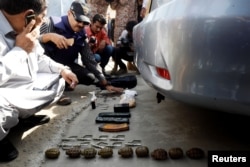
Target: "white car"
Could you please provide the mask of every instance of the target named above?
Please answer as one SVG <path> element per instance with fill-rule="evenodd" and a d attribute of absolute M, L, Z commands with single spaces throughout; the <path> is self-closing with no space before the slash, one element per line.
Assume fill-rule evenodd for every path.
<path fill-rule="evenodd" d="M 250 12 L 249 8 L 250 4 L 249 0 L 169 0 L 152 0 L 151 8 L 150 12 L 143 21 L 134 28 L 133 35 L 136 53 L 135 58 L 135 62 L 143 78 L 147 83 L 158 91 L 161 95 L 194 105 L 200 106 L 217 110 L 246 115 L 250 115 Z"/>

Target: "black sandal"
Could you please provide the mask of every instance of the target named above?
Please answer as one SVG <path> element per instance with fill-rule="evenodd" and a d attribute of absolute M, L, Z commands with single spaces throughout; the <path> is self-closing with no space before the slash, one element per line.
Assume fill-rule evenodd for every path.
<path fill-rule="evenodd" d="M 23 127 L 32 127 L 44 124 L 49 122 L 50 121 L 50 117 L 49 117 L 46 115 L 33 115 L 29 117 L 24 119 L 19 119 L 19 125 L 21 125 Z"/>

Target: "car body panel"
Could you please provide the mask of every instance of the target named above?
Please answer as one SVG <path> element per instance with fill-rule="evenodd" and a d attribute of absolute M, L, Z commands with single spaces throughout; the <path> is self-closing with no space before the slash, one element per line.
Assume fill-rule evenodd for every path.
<path fill-rule="evenodd" d="M 152 5 L 154 7 L 144 20 L 134 28 L 134 41 L 136 53 L 135 60 L 137 66 L 144 80 L 162 94 L 169 97 L 185 102 L 196 105 L 233 113 L 250 115 L 250 12 L 249 7 L 250 1 L 246 0 L 171 0 L 154 1 L 153 0 Z M 169 70 L 171 80 L 163 79 L 157 72 L 155 66 Z"/>

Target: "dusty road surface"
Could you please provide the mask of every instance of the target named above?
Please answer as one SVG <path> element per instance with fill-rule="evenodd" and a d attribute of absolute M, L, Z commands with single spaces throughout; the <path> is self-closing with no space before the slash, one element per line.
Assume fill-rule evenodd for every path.
<path fill-rule="evenodd" d="M 215 111 L 211 111 L 186 105 L 176 101 L 167 98 L 158 104 L 156 100 L 156 92 L 145 83 L 139 75 L 137 75 L 138 85 L 131 90 L 137 91 L 136 102 L 136 107 L 130 109 L 131 117 L 128 131 L 120 132 L 100 132 L 98 128 L 101 125 L 94 122 L 96 117 L 100 112 L 113 112 L 113 105 L 119 103 L 120 98 L 120 94 L 116 94 L 98 90 L 93 86 L 83 86 L 79 85 L 75 91 L 65 93 L 72 97 L 73 103 L 69 106 L 54 106 L 45 109 L 37 114 L 47 114 L 51 117 L 51 121 L 47 124 L 29 129 L 16 128 L 11 132 L 9 136 L 19 151 L 19 157 L 15 160 L 9 163 L 0 163 L 0 166 L 11 167 L 67 167 L 71 166 L 78 167 L 82 166 L 95 167 L 99 166 L 106 167 L 125 167 L 129 166 L 134 167 L 159 167 L 163 166 L 176 167 L 207 167 L 207 151 L 212 150 L 249 150 L 250 146 L 249 139 L 247 133 L 249 130 L 250 118 L 238 115 L 232 115 Z M 92 159 L 86 159 L 82 157 L 74 159 L 69 158 L 61 147 L 59 147 L 61 153 L 58 159 L 53 160 L 45 158 L 44 153 L 46 149 L 53 147 L 57 147 L 62 143 L 62 139 L 73 136 L 78 137 L 82 137 L 86 135 L 92 136 L 88 142 L 82 142 L 70 141 L 66 144 L 82 144 L 83 149 L 92 145 L 101 142 L 93 139 L 106 136 L 102 142 L 111 145 L 115 143 L 109 139 L 115 136 L 120 135 L 124 137 L 120 147 L 113 148 L 113 157 L 106 159 L 102 158 L 98 155 Z M 144 158 L 139 158 L 135 155 L 131 158 L 121 158 L 117 151 L 127 143 L 134 140 L 140 140 L 140 144 L 147 146 L 151 153 L 154 149 L 161 148 L 168 150 L 173 147 L 179 147 L 183 149 L 184 153 L 191 147 L 199 147 L 205 151 L 205 158 L 198 160 L 192 160 L 185 155 L 183 159 L 177 160 L 168 159 L 163 161 L 154 160 L 151 156 Z M 96 109 L 92 109 L 90 103 L 91 95 L 87 92 L 96 91 L 97 100 L 96 105 Z M 101 150 L 96 148 L 97 151 Z"/>

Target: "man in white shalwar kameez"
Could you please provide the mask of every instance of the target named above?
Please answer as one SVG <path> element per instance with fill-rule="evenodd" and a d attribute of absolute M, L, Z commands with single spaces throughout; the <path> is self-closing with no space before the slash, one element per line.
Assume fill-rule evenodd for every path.
<path fill-rule="evenodd" d="M 58 100 L 61 96 L 64 89 L 65 81 L 69 83 L 73 89 L 78 82 L 76 75 L 69 69 L 61 64 L 55 62 L 44 54 L 44 50 L 40 45 L 37 39 L 40 33 L 39 30 L 41 24 L 46 14 L 47 7 L 46 0 L 1 0 L 0 5 L 0 54 L 0 162 L 4 162 L 13 160 L 18 156 L 18 152 L 6 137 L 11 128 L 18 124 L 19 120 L 29 120 L 35 124 L 43 124 L 42 120 L 38 120 L 34 114 L 44 107 Z M 40 89 L 36 87 L 35 82 L 39 77 L 41 73 L 46 78 L 43 82 L 48 82 L 51 80 L 51 76 L 57 76 L 55 75 L 62 76 L 50 84 L 51 86 Z M 29 22 L 28 17 L 33 17 L 33 21 Z"/>

